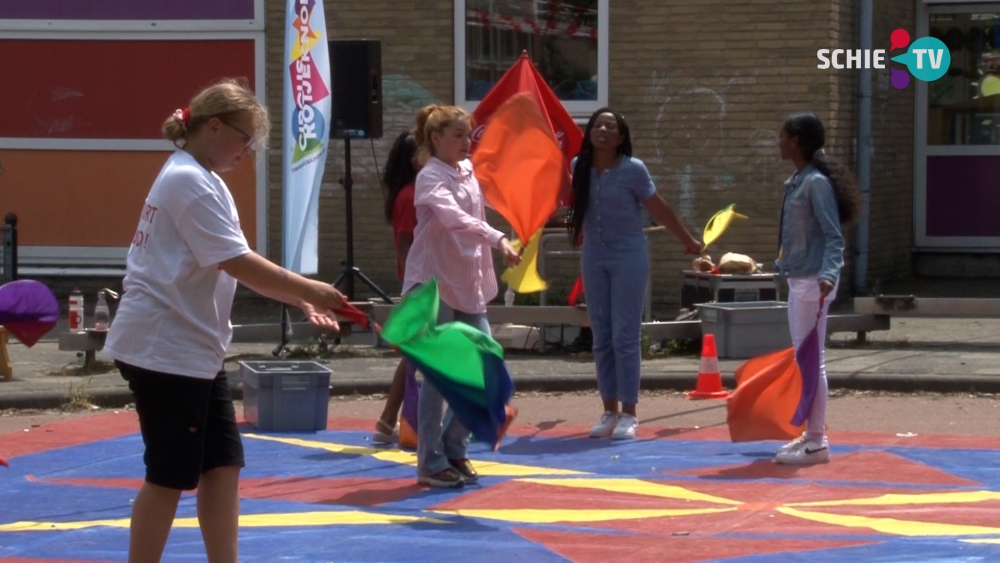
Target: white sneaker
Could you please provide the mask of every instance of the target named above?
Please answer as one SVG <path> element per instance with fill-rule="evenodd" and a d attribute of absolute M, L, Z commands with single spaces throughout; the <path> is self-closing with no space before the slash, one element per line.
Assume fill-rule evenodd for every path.
<path fill-rule="evenodd" d="M 637 417 L 624 413 L 622 413 L 619 418 L 611 437 L 616 440 L 622 440 L 635 439 L 638 425 Z"/>
<path fill-rule="evenodd" d="M 786 453 L 796 449 L 806 442 L 805 432 L 802 435 L 788 443 L 781 446 L 777 451 L 778 454 Z"/>
<path fill-rule="evenodd" d="M 399 440 L 399 435 L 400 425 L 398 421 L 390 434 L 383 431 L 389 428 L 385 423 L 379 420 L 376 425 L 376 429 L 372 436 L 372 440 L 374 443 L 388 445 L 398 444 Z"/>
<path fill-rule="evenodd" d="M 602 415 L 599 423 L 593 426 L 590 430 L 589 434 L 591 438 L 605 438 L 610 437 L 615 430 L 616 425 L 618 421 L 618 413 L 605 411 Z"/>
<path fill-rule="evenodd" d="M 810 465 L 829 462 L 829 446 L 827 438 L 823 438 L 821 442 L 817 442 L 810 440 L 805 440 L 800 447 L 784 452 L 779 452 L 776 456 L 777 463 L 792 465 Z"/>

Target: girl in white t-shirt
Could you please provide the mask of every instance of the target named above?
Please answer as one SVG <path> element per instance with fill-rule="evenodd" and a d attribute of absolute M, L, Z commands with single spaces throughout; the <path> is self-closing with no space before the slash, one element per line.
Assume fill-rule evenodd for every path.
<path fill-rule="evenodd" d="M 135 500 L 132 513 L 129 561 L 160 561 L 182 491 L 197 488 L 198 516 L 209 562 L 236 562 L 239 502 L 238 478 L 245 461 L 233 405 L 223 368 L 225 352 L 232 335 L 230 317 L 237 281 L 265 296 L 303 308 L 313 324 L 338 329 L 332 310 L 340 306 L 345 297 L 330 285 L 293 274 L 251 251 L 242 232 L 233 197 L 218 173 L 232 170 L 268 136 L 268 113 L 248 88 L 228 79 L 205 89 L 190 102 L 189 108 L 175 111 L 163 125 L 164 136 L 180 148 L 165 163 L 147 196 L 128 255 L 123 297 L 104 346 L 133 391 L 145 449 L 146 480 Z"/>

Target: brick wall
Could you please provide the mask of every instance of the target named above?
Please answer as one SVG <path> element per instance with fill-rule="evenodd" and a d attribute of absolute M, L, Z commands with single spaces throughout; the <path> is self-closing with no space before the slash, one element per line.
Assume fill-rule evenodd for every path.
<path fill-rule="evenodd" d="M 830 129 L 829 152 L 837 157 L 849 152 L 854 123 L 850 76 L 816 69 L 816 51 L 840 40 L 846 25 L 840 4 L 791 0 L 758 0 L 740 3 L 718 0 L 693 3 L 637 0 L 611 3 L 611 105 L 630 117 L 636 155 L 646 161 L 661 193 L 689 227 L 699 233 L 713 213 L 732 202 L 751 219 L 733 223 L 721 241 L 708 251 L 716 260 L 727 251 L 749 254 L 772 271 L 784 181 L 795 169 L 780 160 L 777 147 L 778 132 L 784 118 L 791 112 L 809 110 L 817 113 Z M 668 235 L 653 238 L 654 308 L 661 312 L 677 308 L 680 269 L 689 267 L 690 257 L 683 256 L 680 245 Z"/>
<path fill-rule="evenodd" d="M 817 113 L 828 127 L 828 152 L 853 170 L 856 127 L 856 71 L 817 70 L 816 49 L 857 46 L 857 17 L 855 1 L 754 0 L 738 3 L 728 0 L 613 0 L 610 17 L 610 105 L 625 114 L 631 124 L 635 155 L 646 162 L 660 191 L 688 227 L 699 234 L 713 213 L 732 202 L 751 219 L 735 222 L 710 254 L 716 259 L 727 251 L 746 253 L 772 270 L 783 182 L 795 169 L 778 158 L 777 134 L 785 115 L 806 109 Z M 382 39 L 386 138 L 374 141 L 375 153 L 382 165 L 392 136 L 409 126 L 414 112 L 425 103 L 453 100 L 453 2 L 438 0 L 418 3 L 395 0 L 342 0 L 327 5 L 327 18 L 332 37 L 365 37 Z M 878 278 L 908 266 L 912 229 L 912 89 L 900 92 L 890 88 L 887 71 L 875 71 L 873 101 L 875 156 L 873 161 L 870 277 Z M 388 292 L 398 291 L 390 232 L 381 215 L 382 202 L 369 141 L 352 142 L 356 264 Z M 273 259 L 280 255 L 280 118 L 282 90 L 283 1 L 267 0 L 268 95 L 276 123 L 270 158 L 269 243 Z M 344 254 L 344 192 L 336 182 L 342 175 L 343 143 L 332 145 L 320 205 L 320 277 L 333 280 Z M 662 318 L 673 315 L 679 303 L 680 270 L 689 267 L 690 259 L 672 237 L 658 234 L 651 239 L 654 280 L 654 309 Z M 898 26 L 914 30 L 912 0 L 876 1 L 875 45 L 888 46 L 888 34 Z M 549 260 L 549 279 L 556 294 L 566 294 L 579 266 L 575 258 L 562 256 Z M 498 228 L 506 228 L 495 214 L 489 218 Z"/>
<path fill-rule="evenodd" d="M 911 274 L 914 225 L 913 207 L 914 193 L 914 126 L 915 80 L 904 90 L 897 90 L 890 85 L 890 69 L 873 71 L 875 82 L 872 89 L 873 139 L 874 153 L 872 157 L 870 238 L 869 251 L 869 281 L 872 289 Z M 885 1 L 874 1 L 873 41 L 875 48 L 889 49 L 889 35 L 897 28 L 908 29 L 912 39 L 916 38 L 915 1 Z M 903 50 L 895 50 L 890 56 L 901 54 Z"/>

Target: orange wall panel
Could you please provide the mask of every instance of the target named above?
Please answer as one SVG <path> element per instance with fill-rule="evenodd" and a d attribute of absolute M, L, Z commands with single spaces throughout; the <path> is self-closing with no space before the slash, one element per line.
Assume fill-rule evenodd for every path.
<path fill-rule="evenodd" d="M 19 246 L 104 247 L 128 247 L 132 241 L 143 203 L 154 180 L 171 152 L 2 150 L 0 156 L 5 172 L 0 178 L 0 216 L 12 211 L 18 215 Z M 235 199 L 244 233 L 251 247 L 256 249 L 256 164 L 250 157 L 235 170 L 223 176 Z"/>

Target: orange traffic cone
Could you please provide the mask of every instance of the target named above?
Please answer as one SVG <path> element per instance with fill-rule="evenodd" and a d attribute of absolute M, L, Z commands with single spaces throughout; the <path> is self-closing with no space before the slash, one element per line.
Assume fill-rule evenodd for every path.
<path fill-rule="evenodd" d="M 701 358 L 701 363 L 697 381 L 696 390 L 689 393 L 687 398 L 694 399 L 723 399 L 729 396 L 729 392 L 723 389 L 719 368 L 715 338 L 713 334 L 705 334 L 703 338 L 703 348 Z"/>

